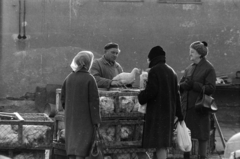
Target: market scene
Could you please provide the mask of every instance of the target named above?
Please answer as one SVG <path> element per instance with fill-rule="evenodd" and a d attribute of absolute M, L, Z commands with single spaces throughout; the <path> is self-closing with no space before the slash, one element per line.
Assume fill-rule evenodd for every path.
<path fill-rule="evenodd" d="M 0 0 L 0 141 L 0 159 L 240 159 L 240 27 L 240 0 Z"/>

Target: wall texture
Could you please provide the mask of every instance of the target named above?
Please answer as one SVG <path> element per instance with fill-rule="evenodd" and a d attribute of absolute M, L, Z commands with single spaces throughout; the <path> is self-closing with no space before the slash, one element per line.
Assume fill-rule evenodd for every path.
<path fill-rule="evenodd" d="M 0 97 L 10 96 L 15 97 L 21 96 L 28 92 L 34 92 L 37 86 L 49 84 L 61 84 L 65 77 L 70 71 L 69 64 L 76 53 L 84 49 L 93 51 L 96 57 L 100 57 L 103 53 L 103 46 L 107 43 L 111 41 L 119 43 L 121 51 L 118 61 L 123 67 L 125 71 L 130 71 L 134 66 L 143 69 L 147 68 L 146 58 L 149 51 L 154 45 L 161 45 L 167 53 L 167 61 L 176 71 L 180 77 L 183 69 L 190 64 L 188 57 L 188 48 L 191 42 L 198 40 L 204 40 L 208 42 L 210 51 L 208 58 L 214 65 L 218 75 L 226 75 L 233 74 L 240 69 L 240 8 L 240 0 L 202 0 L 202 4 L 170 4 L 158 3 L 157 0 L 144 0 L 144 2 L 101 2 L 97 0 L 25 0 L 26 4 L 25 13 L 25 23 L 23 18 L 24 12 L 24 0 L 2 0 L 1 32 L 0 71 Z M 25 26 L 27 38 L 26 40 L 18 40 L 19 26 Z M 19 2 L 21 2 L 21 18 L 19 24 Z"/>

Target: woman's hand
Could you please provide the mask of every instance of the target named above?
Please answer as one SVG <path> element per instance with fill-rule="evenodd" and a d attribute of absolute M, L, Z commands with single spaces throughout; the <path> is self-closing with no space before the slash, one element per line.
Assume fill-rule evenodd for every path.
<path fill-rule="evenodd" d="M 192 89 L 193 88 L 193 84 L 194 84 L 193 80 L 192 80 L 189 78 L 184 77 L 183 80 L 184 81 L 180 83 L 181 90 L 182 89 L 188 91 Z"/>

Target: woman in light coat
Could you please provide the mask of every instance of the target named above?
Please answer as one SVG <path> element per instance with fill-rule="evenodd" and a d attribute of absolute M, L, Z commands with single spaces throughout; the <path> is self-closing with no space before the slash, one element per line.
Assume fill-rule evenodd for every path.
<path fill-rule="evenodd" d="M 83 159 L 89 155 L 91 147 L 94 137 L 94 125 L 99 125 L 100 121 L 99 106 L 99 98 L 97 86 L 95 79 L 89 72 L 89 70 L 91 67 L 94 56 L 92 52 L 86 51 L 80 51 L 74 58 L 70 67 L 74 70 L 66 77 L 62 87 L 61 98 L 63 107 L 65 111 L 65 145 L 67 154 L 70 159 Z"/>

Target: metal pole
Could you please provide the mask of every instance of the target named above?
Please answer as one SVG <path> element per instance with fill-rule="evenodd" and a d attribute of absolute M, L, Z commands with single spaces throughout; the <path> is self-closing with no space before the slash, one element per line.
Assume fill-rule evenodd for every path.
<path fill-rule="evenodd" d="M 219 134 L 224 148 L 225 150 L 225 146 L 226 146 L 224 137 L 219 124 L 215 113 L 213 113 L 214 120 L 216 123 Z"/>

